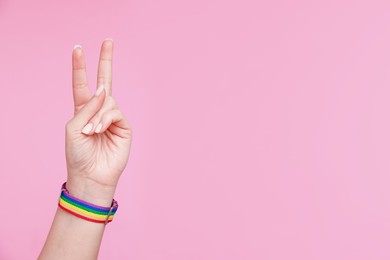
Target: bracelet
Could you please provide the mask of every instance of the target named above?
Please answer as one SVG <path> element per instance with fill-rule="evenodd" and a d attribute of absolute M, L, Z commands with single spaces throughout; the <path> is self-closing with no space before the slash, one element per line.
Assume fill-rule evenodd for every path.
<path fill-rule="evenodd" d="M 69 192 L 66 187 L 66 181 L 62 186 L 58 204 L 59 207 L 68 212 L 80 218 L 93 222 L 106 224 L 112 221 L 118 207 L 117 201 L 113 199 L 110 207 L 103 207 L 92 204 L 79 199 L 69 194 Z"/>

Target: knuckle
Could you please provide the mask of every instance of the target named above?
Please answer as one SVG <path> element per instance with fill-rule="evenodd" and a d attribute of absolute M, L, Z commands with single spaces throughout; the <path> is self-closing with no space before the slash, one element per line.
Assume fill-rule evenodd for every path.
<path fill-rule="evenodd" d="M 113 110 L 109 111 L 111 110 L 104 112 L 101 116 L 101 120 L 103 121 L 107 121 L 111 116 L 110 117 L 110 112 Z"/>
<path fill-rule="evenodd" d="M 100 74 L 97 78 L 97 82 L 100 84 L 102 84 L 106 85 L 111 86 L 112 82 L 113 81 L 105 76 L 101 75 Z"/>
<path fill-rule="evenodd" d="M 72 128 L 72 124 L 73 120 L 71 119 L 67 121 L 65 125 L 65 129 L 68 133 Z"/>
<path fill-rule="evenodd" d="M 115 115 L 119 117 L 123 117 L 123 112 L 122 114 L 121 110 L 117 109 L 114 109 L 112 110 Z"/>
<path fill-rule="evenodd" d="M 75 90 L 83 89 L 89 86 L 87 84 L 86 82 L 77 82 L 79 83 L 75 83 L 74 82 L 73 87 Z"/>
<path fill-rule="evenodd" d="M 75 115 L 81 110 L 84 105 L 77 105 L 79 106 L 74 106 L 74 115 Z"/>
<path fill-rule="evenodd" d="M 110 95 L 107 99 L 107 104 L 110 109 L 114 109 L 116 107 L 116 103 L 113 97 L 111 96 Z"/>

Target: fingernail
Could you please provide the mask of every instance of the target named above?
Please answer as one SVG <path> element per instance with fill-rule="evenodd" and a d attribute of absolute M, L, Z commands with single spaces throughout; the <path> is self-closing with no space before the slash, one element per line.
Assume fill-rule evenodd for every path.
<path fill-rule="evenodd" d="M 93 125 L 92 123 L 88 123 L 87 126 L 86 124 L 82 130 L 82 133 L 87 134 L 91 132 Z"/>
<path fill-rule="evenodd" d="M 82 48 L 82 46 L 77 44 L 75 45 L 74 45 L 73 49 L 80 48 Z"/>
<path fill-rule="evenodd" d="M 99 123 L 96 128 L 95 131 L 95 133 L 99 133 L 102 128 L 102 123 Z"/>
<path fill-rule="evenodd" d="M 98 95 L 103 91 L 104 87 L 104 85 L 100 85 L 97 89 L 95 93 L 96 96 L 100 96 Z"/>

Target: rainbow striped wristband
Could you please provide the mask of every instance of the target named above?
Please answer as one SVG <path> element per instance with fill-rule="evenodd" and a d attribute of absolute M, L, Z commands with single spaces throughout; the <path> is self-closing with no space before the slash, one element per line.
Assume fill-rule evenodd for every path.
<path fill-rule="evenodd" d="M 79 199 L 69 194 L 69 193 L 66 187 L 66 181 L 62 186 L 58 206 L 64 210 L 80 218 L 93 222 L 106 224 L 112 221 L 115 214 L 118 208 L 118 204 L 116 200 L 113 199 L 112 203 L 110 207 L 103 207 L 92 204 Z"/>

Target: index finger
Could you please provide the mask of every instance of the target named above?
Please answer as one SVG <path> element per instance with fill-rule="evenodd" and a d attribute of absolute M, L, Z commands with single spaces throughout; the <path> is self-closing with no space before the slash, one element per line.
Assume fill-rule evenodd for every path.
<path fill-rule="evenodd" d="M 77 113 L 80 108 L 90 99 L 90 94 L 88 86 L 86 69 L 86 65 L 84 55 L 80 45 L 75 45 L 72 54 L 72 78 L 73 94 L 75 113 Z"/>
<path fill-rule="evenodd" d="M 112 39 L 107 39 L 102 42 L 101 48 L 98 68 L 97 87 L 101 86 L 99 85 L 104 85 L 106 92 L 107 96 L 112 94 L 112 65 L 113 47 L 113 43 Z"/>

